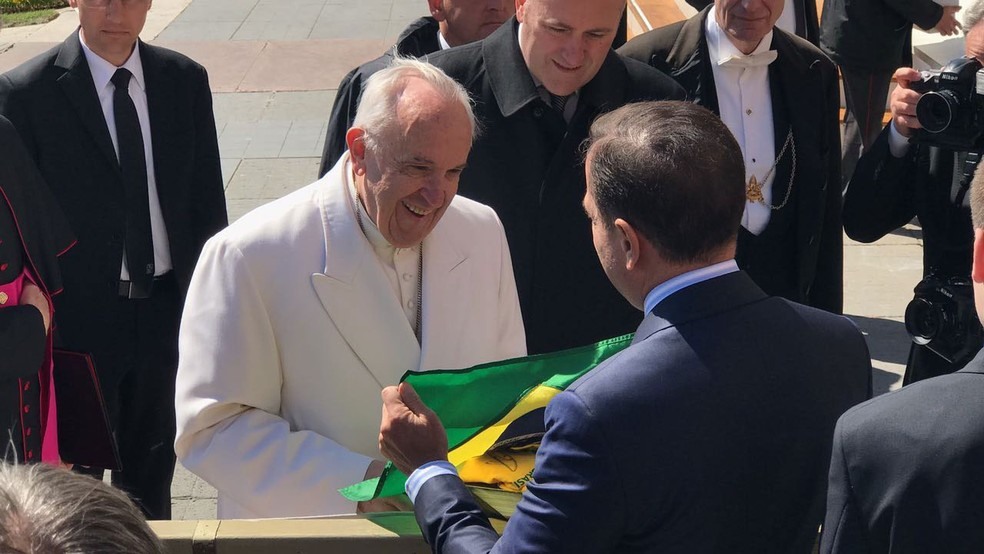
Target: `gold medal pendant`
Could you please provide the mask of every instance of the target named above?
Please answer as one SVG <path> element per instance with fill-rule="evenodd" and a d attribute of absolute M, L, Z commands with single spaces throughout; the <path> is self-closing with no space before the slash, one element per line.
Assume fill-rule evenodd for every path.
<path fill-rule="evenodd" d="M 6 292 L 0 292 L 0 305 L 5 305 L 7 302 L 9 298 Z"/>
<path fill-rule="evenodd" d="M 764 202 L 764 197 L 762 193 L 762 187 L 754 175 L 749 180 L 746 186 L 746 197 L 749 202 Z"/>

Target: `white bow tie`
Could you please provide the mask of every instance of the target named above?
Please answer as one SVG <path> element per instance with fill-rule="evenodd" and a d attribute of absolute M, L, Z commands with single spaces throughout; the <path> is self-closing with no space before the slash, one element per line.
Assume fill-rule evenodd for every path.
<path fill-rule="evenodd" d="M 742 68 L 755 67 L 762 67 L 767 66 L 772 63 L 777 59 L 777 51 L 773 50 L 769 50 L 764 52 L 747 55 L 735 55 L 718 61 L 718 65 L 724 67 L 738 67 Z"/>

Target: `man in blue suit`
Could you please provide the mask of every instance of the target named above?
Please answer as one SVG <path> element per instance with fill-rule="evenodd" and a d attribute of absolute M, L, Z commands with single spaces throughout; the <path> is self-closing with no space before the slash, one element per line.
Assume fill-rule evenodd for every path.
<path fill-rule="evenodd" d="M 847 319 L 764 294 L 732 259 L 745 198 L 742 153 L 725 125 L 707 109 L 678 101 L 630 104 L 596 120 L 591 129 L 584 208 L 591 221 L 595 249 L 608 277 L 624 297 L 646 314 L 631 346 L 581 378 L 547 406 L 545 431 L 532 480 L 500 540 L 448 462 L 446 437 L 439 421 L 408 385 L 385 388 L 379 449 L 410 477 L 407 485 L 422 531 L 435 552 L 523 552 L 810 553 L 822 518 L 832 431 L 839 414 L 870 396 L 870 361 L 862 334 Z"/>

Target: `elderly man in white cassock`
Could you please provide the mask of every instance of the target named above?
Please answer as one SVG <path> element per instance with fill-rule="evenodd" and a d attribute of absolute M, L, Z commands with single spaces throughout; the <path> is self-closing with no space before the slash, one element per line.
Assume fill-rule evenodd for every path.
<path fill-rule="evenodd" d="M 382 468 L 377 445 L 381 388 L 397 383 L 404 371 L 459 368 L 525 354 L 525 337 L 507 242 L 500 221 L 491 208 L 455 195 L 477 126 L 466 91 L 438 69 L 420 62 L 400 59 L 368 80 L 353 127 L 346 134 L 348 151 L 324 178 L 246 215 L 207 243 L 192 281 L 181 327 L 176 399 L 177 423 L 176 452 L 182 464 L 217 488 L 219 518 L 310 516 L 399 508 L 386 499 L 358 505 L 343 498 L 337 489 L 378 474 Z"/>

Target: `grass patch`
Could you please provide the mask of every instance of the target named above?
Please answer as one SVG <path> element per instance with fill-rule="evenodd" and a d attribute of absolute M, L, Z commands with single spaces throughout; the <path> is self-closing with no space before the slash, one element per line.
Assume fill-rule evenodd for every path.
<path fill-rule="evenodd" d="M 58 16 L 58 12 L 54 9 L 44 9 L 40 10 L 36 10 L 12 13 L 4 13 L 0 14 L 3 27 L 14 27 L 41 24 L 54 20 Z"/>

